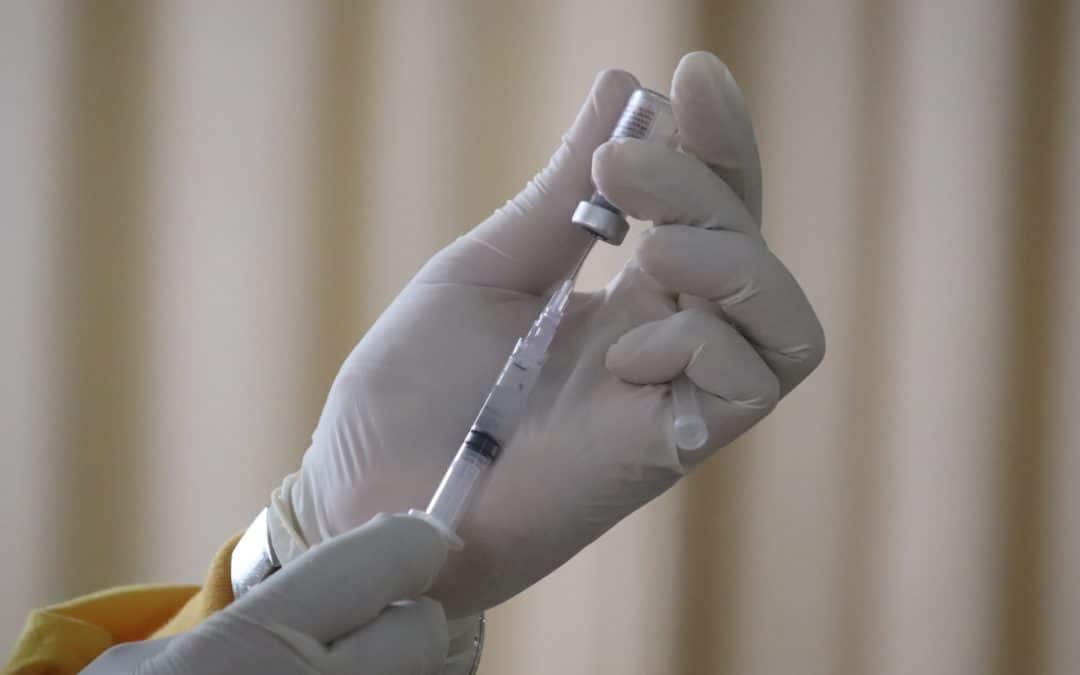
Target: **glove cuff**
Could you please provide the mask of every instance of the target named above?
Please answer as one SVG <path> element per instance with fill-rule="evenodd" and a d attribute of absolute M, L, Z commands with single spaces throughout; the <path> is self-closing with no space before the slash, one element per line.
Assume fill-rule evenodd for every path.
<path fill-rule="evenodd" d="M 267 520 L 270 543 L 281 565 L 286 565 L 309 549 L 311 545 L 306 541 L 296 520 L 290 496 L 294 484 L 299 478 L 299 471 L 287 476 L 279 487 L 271 493 L 270 502 L 267 512 Z"/>
<path fill-rule="evenodd" d="M 238 599 L 263 580 L 279 569 L 281 565 L 275 554 L 270 538 L 267 516 L 268 509 L 263 509 L 237 542 L 230 555 L 230 573 L 232 590 L 234 599 Z"/>
<path fill-rule="evenodd" d="M 299 556 L 309 548 L 297 527 L 290 502 L 286 496 L 292 483 L 297 479 L 297 474 L 292 474 L 272 493 L 269 506 L 260 512 L 238 541 L 231 554 L 230 575 L 234 599 L 238 599 L 253 587 L 279 569 Z"/>

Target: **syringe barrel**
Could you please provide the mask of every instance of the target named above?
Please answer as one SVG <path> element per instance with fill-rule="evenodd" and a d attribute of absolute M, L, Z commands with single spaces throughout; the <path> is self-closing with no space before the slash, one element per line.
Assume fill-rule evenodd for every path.
<path fill-rule="evenodd" d="M 475 485 L 497 456 L 499 449 L 498 443 L 488 435 L 474 429 L 469 432 L 434 494 L 425 512 L 437 520 L 452 532 L 456 532 L 474 491 Z"/>
<path fill-rule="evenodd" d="M 572 279 L 563 282 L 549 300 L 525 337 L 518 340 L 507 361 L 483 403 L 475 421 L 439 485 L 426 511 L 426 516 L 450 537 L 456 537 L 455 533 L 468 505 L 477 483 L 501 451 L 501 443 L 509 441 L 517 428 L 530 393 L 536 382 L 573 287 Z"/>
<path fill-rule="evenodd" d="M 661 143 L 670 147 L 675 145 L 677 128 L 670 100 L 662 94 L 646 88 L 639 88 L 632 93 L 613 131 L 611 138 L 630 138 Z M 621 245 L 629 228 L 624 214 L 609 202 L 598 192 L 594 192 L 589 200 L 580 202 L 572 217 L 572 221 L 598 238 L 610 244 Z"/>

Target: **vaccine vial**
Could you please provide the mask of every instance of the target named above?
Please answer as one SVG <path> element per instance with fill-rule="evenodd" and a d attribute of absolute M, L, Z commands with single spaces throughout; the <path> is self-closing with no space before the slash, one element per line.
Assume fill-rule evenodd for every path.
<path fill-rule="evenodd" d="M 630 138 L 660 143 L 673 148 L 676 142 L 676 124 L 670 101 L 666 96 L 647 88 L 639 88 L 632 93 L 614 129 L 611 138 Z M 594 192 L 590 199 L 580 202 L 572 216 L 572 221 L 601 240 L 613 245 L 620 245 L 630 228 L 624 215 L 598 192 Z"/>

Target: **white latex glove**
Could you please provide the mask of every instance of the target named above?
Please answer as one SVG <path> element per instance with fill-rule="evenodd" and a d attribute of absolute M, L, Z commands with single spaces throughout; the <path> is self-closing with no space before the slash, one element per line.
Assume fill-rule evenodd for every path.
<path fill-rule="evenodd" d="M 363 526 L 316 547 L 264 581 L 240 599 L 186 633 L 166 640 L 122 645 L 103 654 L 83 672 L 105 674 L 186 675 L 191 673 L 233 675 L 362 674 L 428 675 L 441 671 L 448 646 L 447 622 L 440 604 L 423 595 L 446 559 L 446 544 L 437 530 L 421 519 L 402 515 L 379 515 Z"/>
<path fill-rule="evenodd" d="M 663 492 L 695 465 L 749 429 L 818 364 L 825 350 L 822 329 L 799 285 L 766 246 L 760 232 L 761 175 L 753 133 L 737 86 L 726 68 L 710 53 L 693 53 L 682 59 L 673 78 L 672 97 L 683 153 L 638 141 L 605 142 L 637 80 L 623 71 L 603 72 L 549 165 L 512 201 L 431 259 L 393 302 L 347 359 L 333 385 L 299 475 L 288 479 L 279 495 L 298 537 L 313 543 L 345 532 L 376 512 L 425 507 L 517 338 L 523 335 L 543 304 L 543 294 L 567 273 L 589 239 L 569 220 L 575 206 L 597 186 L 611 202 L 638 218 L 676 225 L 651 229 L 632 261 L 603 291 L 575 294 L 519 429 L 492 466 L 459 530 L 467 546 L 451 556 L 432 591 L 453 618 L 493 606 L 545 576 L 634 510 Z M 670 381 L 683 372 L 698 386 L 709 431 L 709 447 L 688 454 L 677 449 L 672 439 Z"/>

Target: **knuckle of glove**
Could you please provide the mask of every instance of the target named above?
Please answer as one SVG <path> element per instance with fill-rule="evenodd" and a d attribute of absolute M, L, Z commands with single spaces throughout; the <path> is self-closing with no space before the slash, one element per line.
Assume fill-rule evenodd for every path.
<path fill-rule="evenodd" d="M 797 347 L 785 351 L 784 355 L 793 366 L 793 370 L 796 377 L 796 383 L 800 382 L 811 374 L 823 361 L 826 351 L 826 340 L 824 330 L 820 322 L 815 320 L 812 326 L 806 326 L 806 336 Z"/>
<path fill-rule="evenodd" d="M 803 361 L 806 365 L 807 374 L 817 368 L 823 362 L 827 348 L 827 341 L 823 326 L 816 316 L 812 330 L 812 334 Z"/>
<path fill-rule="evenodd" d="M 701 386 L 712 389 L 714 394 L 731 404 L 764 415 L 778 404 L 781 389 L 779 379 L 743 338 L 725 321 L 709 311 L 698 308 L 689 308 L 672 317 L 690 352 L 686 372 Z"/>
<path fill-rule="evenodd" d="M 754 394 L 750 399 L 742 401 L 736 401 L 737 404 L 755 408 L 760 411 L 761 417 L 771 413 L 777 406 L 781 397 L 781 386 L 779 378 L 768 368 L 763 368 L 761 374 L 753 388 Z"/>

